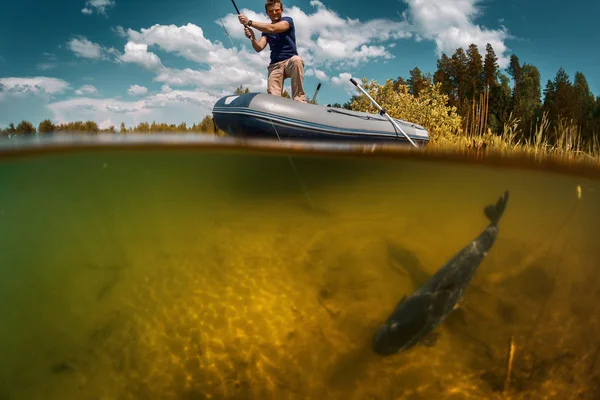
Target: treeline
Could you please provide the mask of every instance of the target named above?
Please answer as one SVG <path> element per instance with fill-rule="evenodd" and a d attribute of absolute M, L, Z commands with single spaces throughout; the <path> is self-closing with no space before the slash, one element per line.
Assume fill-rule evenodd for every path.
<path fill-rule="evenodd" d="M 217 128 L 211 115 L 206 115 L 200 123 L 189 126 L 184 122 L 178 125 L 152 122 L 151 124 L 144 122 L 132 127 L 127 128 L 123 122 L 117 130 L 114 125 L 104 129 L 100 129 L 97 123 L 93 121 L 79 121 L 62 124 L 53 124 L 52 121 L 47 119 L 39 123 L 37 129 L 28 121 L 23 121 L 15 127 L 14 123 L 10 123 L 8 127 L 0 131 L 0 137 L 11 138 L 19 135 L 28 136 L 37 134 L 65 133 L 139 133 L 208 133 L 220 135 L 224 135 L 223 131 Z M 241 86 L 235 90 L 234 94 L 239 94 L 250 93 L 249 89 Z M 285 88 L 281 96 L 289 98 L 291 97 Z"/>
<path fill-rule="evenodd" d="M 485 54 L 481 54 L 477 46 L 472 43 L 467 50 L 459 47 L 450 57 L 444 53 L 437 61 L 437 70 L 433 73 L 424 73 L 417 67 L 409 71 L 409 78 L 399 76 L 391 82 L 397 91 L 404 84 L 417 99 L 420 92 L 429 88 L 433 84 L 439 84 L 442 93 L 448 96 L 448 105 L 456 109 L 461 118 L 462 132 L 467 135 L 476 135 L 489 131 L 500 134 L 511 118 L 517 119 L 525 140 L 531 139 L 540 128 L 540 124 L 549 124 L 543 128 L 547 131 L 558 130 L 563 123 L 576 128 L 578 136 L 588 143 L 598 143 L 600 139 L 600 97 L 593 96 L 583 72 L 576 72 L 573 81 L 563 67 L 559 68 L 553 80 L 548 80 L 543 89 L 539 70 L 533 65 L 521 62 L 515 54 L 511 55 L 509 67 L 505 71 L 499 68 L 498 59 L 491 44 L 487 44 Z M 66 132 L 100 133 L 105 132 L 123 133 L 184 132 L 200 132 L 224 134 L 214 126 L 212 118 L 209 114 L 199 123 L 189 127 L 185 124 L 141 123 L 137 126 L 128 128 L 123 124 L 117 129 L 113 126 L 102 130 L 92 121 L 54 125 L 50 120 L 42 121 L 37 128 L 37 133 Z M 36 128 L 29 122 L 23 121 L 17 126 L 11 123 L 6 129 L 0 131 L 0 136 L 29 135 L 36 133 Z M 332 104 L 337 107 L 350 108 L 363 94 L 357 94 L 344 104 Z M 241 85 L 234 93 L 249 93 Z M 284 91 L 283 96 L 290 98 L 289 93 Z"/>
<path fill-rule="evenodd" d="M 509 67 L 504 71 L 499 68 L 498 59 L 491 45 L 487 44 L 484 57 L 476 45 L 471 44 L 468 49 L 458 48 L 450 58 L 444 53 L 437 61 L 437 70 L 433 73 L 424 73 L 417 67 L 411 70 L 407 79 L 400 76 L 393 80 L 394 86 L 407 85 L 412 95 L 418 96 L 421 91 L 433 84 L 439 83 L 443 93 L 449 96 L 449 105 L 455 107 L 462 120 L 462 129 L 465 134 L 470 135 L 482 133 L 489 129 L 493 132 L 501 133 L 510 116 L 520 121 L 519 127 L 528 140 L 532 136 L 545 113 L 552 129 L 565 122 L 578 128 L 582 138 L 587 141 L 599 140 L 600 136 L 600 97 L 594 97 L 582 72 L 576 72 L 573 81 L 563 67 L 559 68 L 553 80 L 548 80 L 543 90 L 538 68 L 528 63 L 522 63 L 516 55 L 511 55 Z M 348 108 L 353 101 L 362 95 L 356 94 L 344 106 L 337 103 L 332 106 Z"/>
<path fill-rule="evenodd" d="M 184 122 L 178 125 L 152 122 L 151 124 L 144 122 L 140 123 L 136 126 L 127 128 L 123 122 L 117 130 L 113 125 L 105 129 L 100 129 L 97 123 L 93 121 L 80 121 L 54 125 L 49 119 L 40 122 L 37 129 L 28 121 L 23 121 L 15 127 L 11 122 L 8 127 L 0 131 L 0 136 L 9 138 L 20 135 L 27 136 L 38 134 L 65 133 L 120 133 L 124 134 L 129 133 L 185 133 L 200 132 L 207 133 L 222 134 L 222 132 L 215 127 L 211 116 L 207 115 L 200 123 L 189 126 Z"/>

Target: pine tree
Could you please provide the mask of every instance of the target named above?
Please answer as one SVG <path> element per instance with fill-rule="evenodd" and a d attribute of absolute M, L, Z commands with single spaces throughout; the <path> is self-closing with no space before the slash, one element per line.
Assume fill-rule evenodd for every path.
<path fill-rule="evenodd" d="M 499 71 L 498 59 L 490 43 L 486 44 L 486 53 L 484 61 L 483 73 L 485 86 L 489 89 L 497 84 L 498 75 Z"/>
<path fill-rule="evenodd" d="M 565 118 L 568 120 L 573 119 L 575 115 L 574 105 L 575 101 L 575 92 L 569 76 L 562 66 L 560 67 L 556 74 L 554 82 L 555 96 L 555 103 L 557 111 L 556 119 Z"/>
<path fill-rule="evenodd" d="M 430 83 L 430 80 L 422 74 L 421 70 L 417 66 L 415 68 L 409 71 L 410 78 L 406 82 L 407 86 L 409 87 L 409 91 L 413 96 L 418 97 L 419 93 L 429 87 Z"/>
<path fill-rule="evenodd" d="M 575 113 L 574 117 L 578 124 L 582 132 L 584 139 L 587 141 L 591 140 L 591 132 L 593 124 L 594 101 L 594 97 L 591 92 L 586 78 L 583 73 L 578 71 L 575 75 L 573 87 L 575 100 L 575 104 L 574 108 Z"/>
<path fill-rule="evenodd" d="M 459 47 L 452 56 L 450 64 L 451 66 L 450 74 L 453 85 L 453 89 L 455 93 L 456 105 L 458 108 L 461 115 L 463 115 L 465 101 L 467 92 L 468 82 L 468 73 L 467 71 L 468 59 L 463 49 Z"/>
<path fill-rule="evenodd" d="M 450 97 L 449 101 L 451 105 L 456 105 L 457 101 L 456 94 L 454 88 L 454 84 L 452 80 L 452 70 L 451 61 L 444 52 L 441 57 L 437 62 L 437 69 L 433 76 L 434 83 L 440 83 L 442 92 Z"/>

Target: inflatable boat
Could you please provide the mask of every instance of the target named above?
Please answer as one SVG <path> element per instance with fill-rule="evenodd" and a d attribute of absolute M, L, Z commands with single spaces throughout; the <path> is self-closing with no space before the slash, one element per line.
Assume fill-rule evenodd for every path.
<path fill-rule="evenodd" d="M 307 103 L 301 103 L 291 99 L 262 93 L 248 93 L 246 94 L 225 96 L 216 102 L 212 111 L 215 125 L 232 137 L 314 140 L 322 140 L 372 142 L 388 141 L 386 142 L 409 143 L 421 147 L 428 143 L 429 135 L 426 129 L 419 125 L 398 119 L 391 119 L 384 111 L 377 114 L 346 110 L 346 109 Z"/>

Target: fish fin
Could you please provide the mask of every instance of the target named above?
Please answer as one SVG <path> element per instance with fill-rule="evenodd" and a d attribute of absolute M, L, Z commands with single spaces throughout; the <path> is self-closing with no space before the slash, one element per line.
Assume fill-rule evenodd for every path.
<path fill-rule="evenodd" d="M 489 205 L 484 208 L 484 212 L 488 219 L 494 224 L 496 224 L 502 216 L 506 206 L 509 195 L 509 191 L 505 191 L 499 198 L 495 205 Z"/>

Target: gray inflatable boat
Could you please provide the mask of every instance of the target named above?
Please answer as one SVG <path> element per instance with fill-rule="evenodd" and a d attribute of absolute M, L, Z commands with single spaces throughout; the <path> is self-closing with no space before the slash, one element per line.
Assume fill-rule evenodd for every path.
<path fill-rule="evenodd" d="M 384 141 L 402 143 L 409 143 L 407 136 L 420 147 L 429 142 L 429 135 L 426 129 L 419 125 L 398 119 L 394 119 L 401 131 L 384 115 L 353 111 L 334 107 L 313 104 L 301 103 L 288 98 L 258 93 L 225 96 L 217 101 L 213 108 L 213 118 L 217 127 L 233 137 L 275 138 L 286 139 L 376 142 Z"/>

